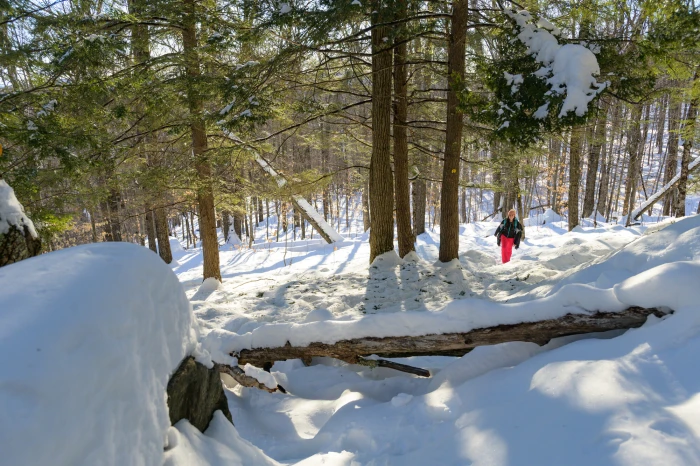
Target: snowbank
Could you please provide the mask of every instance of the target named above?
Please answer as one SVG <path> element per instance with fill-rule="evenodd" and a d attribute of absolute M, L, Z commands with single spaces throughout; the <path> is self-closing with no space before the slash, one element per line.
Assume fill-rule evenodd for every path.
<path fill-rule="evenodd" d="M 599 288 L 609 288 L 624 280 L 653 268 L 667 263 L 683 261 L 700 261 L 700 216 L 696 215 L 678 220 L 660 229 L 655 228 L 647 230 L 644 235 L 599 263 L 592 265 L 561 280 L 551 291 L 555 292 L 570 283 L 587 283 Z M 669 290 L 677 289 L 671 281 Z M 609 230 L 622 228 L 616 225 Z"/>
<path fill-rule="evenodd" d="M 7 233 L 12 225 L 16 226 L 20 231 L 24 231 L 24 226 L 28 227 L 30 234 L 34 237 L 38 236 L 35 228 L 31 220 L 25 215 L 23 206 L 19 202 L 16 197 L 13 190 L 4 180 L 0 179 L 0 235 Z"/>
<path fill-rule="evenodd" d="M 178 280 L 167 265 L 148 249 L 127 243 L 100 243 L 62 250 L 23 261 L 0 269 L 0 415 L 0 448 L 3 465 L 158 465 L 164 461 L 163 449 L 170 424 L 166 402 L 166 386 L 170 376 L 184 356 L 193 352 L 196 337 L 190 305 Z"/>
<path fill-rule="evenodd" d="M 440 312 L 408 312 L 368 315 L 354 320 L 267 324 L 241 335 L 221 329 L 212 330 L 205 344 L 216 341 L 216 347 L 206 348 L 213 354 L 262 347 L 282 347 L 288 342 L 294 346 L 306 346 L 313 342 L 332 344 L 341 340 L 365 337 L 413 336 L 470 331 L 474 329 L 559 318 L 567 314 L 585 314 L 598 311 L 619 312 L 631 306 L 676 308 L 696 298 L 692 287 L 688 287 L 688 280 L 694 280 L 700 272 L 699 268 L 691 263 L 649 272 L 655 277 L 653 289 L 649 287 L 646 275 L 631 278 L 612 289 L 601 289 L 583 284 L 570 284 L 550 296 L 541 299 L 517 303 L 502 304 L 478 299 L 464 299 L 451 302 Z M 674 290 L 674 297 L 658 296 L 659 290 Z M 690 273 L 689 278 L 680 280 L 684 273 Z"/>

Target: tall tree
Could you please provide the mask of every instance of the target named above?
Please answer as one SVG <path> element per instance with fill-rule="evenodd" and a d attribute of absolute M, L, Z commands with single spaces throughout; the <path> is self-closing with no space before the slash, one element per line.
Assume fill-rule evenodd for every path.
<path fill-rule="evenodd" d="M 197 33 L 196 8 L 197 4 L 196 0 L 183 0 L 182 36 L 185 70 L 187 78 L 187 100 L 189 112 L 192 143 L 192 152 L 198 176 L 199 185 L 197 191 L 200 236 L 202 241 L 203 257 L 203 279 L 214 278 L 220 281 L 221 277 L 219 258 L 218 238 L 217 238 L 211 166 L 208 159 L 207 148 L 208 144 L 205 123 L 203 117 L 204 102 L 200 94 L 200 86 L 199 79 L 201 75 Z"/>
<path fill-rule="evenodd" d="M 410 252 L 415 250 L 411 223 L 410 198 L 408 176 L 407 112 L 408 110 L 407 91 L 408 78 L 406 60 L 407 46 L 406 27 L 402 23 L 398 28 L 398 33 L 395 37 L 396 44 L 394 48 L 394 91 L 395 95 L 393 131 L 394 145 L 394 175 L 396 190 L 396 218 L 399 256 L 403 257 Z M 399 0 L 396 5 L 396 21 L 405 21 L 407 14 L 407 2 Z"/>
<path fill-rule="evenodd" d="M 698 77 L 698 70 L 696 67 L 691 84 L 690 90 L 691 96 L 690 104 L 688 108 L 683 133 L 684 138 L 680 177 L 678 185 L 678 194 L 675 209 L 675 213 L 677 217 L 686 216 L 686 199 L 691 151 L 695 140 L 696 124 L 700 102 L 700 80 Z"/>
<path fill-rule="evenodd" d="M 459 213 L 458 209 L 460 165 L 460 161 L 463 127 L 463 114 L 459 107 L 459 95 L 464 87 L 466 42 L 469 0 L 455 0 L 453 4 L 448 50 L 448 78 L 446 132 L 441 195 L 440 238 L 439 261 L 446 262 L 458 258 L 459 246 Z"/>
<path fill-rule="evenodd" d="M 392 77 L 392 51 L 389 39 L 390 33 L 388 25 L 393 16 L 391 6 L 380 0 L 375 0 L 371 3 L 373 28 L 371 33 L 372 53 L 372 151 L 370 166 L 370 201 L 371 221 L 370 244 L 370 264 L 378 256 L 393 249 L 393 209 L 394 191 L 391 167 L 391 121 Z"/>

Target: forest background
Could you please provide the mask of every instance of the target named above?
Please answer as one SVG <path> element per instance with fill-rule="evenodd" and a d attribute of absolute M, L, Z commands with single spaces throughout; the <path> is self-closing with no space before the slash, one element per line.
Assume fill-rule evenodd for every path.
<path fill-rule="evenodd" d="M 149 246 L 167 262 L 172 260 L 168 237 L 181 224 L 187 246 L 202 243 L 205 276 L 220 279 L 217 228 L 250 244 L 252 226 L 275 215 L 282 220 L 268 238 L 276 241 L 290 229 L 302 239 L 315 234 L 290 200 L 295 196 L 307 199 L 331 225 L 348 218 L 348 197 L 361 195 L 365 230 L 370 228 L 371 259 L 393 248 L 396 234 L 400 256 L 412 251 L 415 236 L 439 224 L 441 262 L 458 257 L 458 223 L 483 220 L 514 206 L 520 219 L 549 208 L 567 217 L 570 231 L 585 217 L 630 224 L 638 214 L 654 208 L 653 195 L 658 193 L 660 216 L 686 216 L 686 193 L 697 189 L 692 173 L 700 91 L 700 15 L 693 1 L 549 1 L 504 2 L 492 0 L 416 1 L 236 1 L 206 0 L 56 1 L 0 0 L 0 179 L 10 184 L 36 226 L 46 251 L 97 241 L 127 241 Z M 570 58 L 563 68 L 542 56 L 550 45 Z M 287 180 L 284 184 L 261 169 L 262 160 Z M 580 91 L 583 105 L 570 106 L 575 91 Z"/>

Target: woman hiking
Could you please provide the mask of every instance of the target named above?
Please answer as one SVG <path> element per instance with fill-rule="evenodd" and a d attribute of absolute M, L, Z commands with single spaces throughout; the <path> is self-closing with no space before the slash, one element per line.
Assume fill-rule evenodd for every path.
<path fill-rule="evenodd" d="M 502 263 L 506 263 L 510 261 L 512 254 L 513 245 L 517 250 L 519 247 L 520 241 L 522 234 L 523 228 L 519 221 L 515 218 L 516 214 L 515 210 L 511 209 L 508 213 L 507 217 L 500 223 L 495 233 L 497 240 L 497 244 L 501 246 Z"/>

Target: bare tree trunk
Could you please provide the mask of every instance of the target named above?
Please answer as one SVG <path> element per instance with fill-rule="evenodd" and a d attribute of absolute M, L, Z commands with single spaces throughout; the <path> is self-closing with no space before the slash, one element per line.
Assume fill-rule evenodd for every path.
<path fill-rule="evenodd" d="M 393 205 L 394 193 L 391 166 L 391 137 L 390 130 L 391 110 L 392 58 L 391 43 L 384 40 L 391 35 L 388 26 L 376 26 L 391 21 L 393 15 L 391 9 L 378 0 L 372 0 L 372 10 L 378 13 L 371 16 L 375 25 L 371 32 L 372 44 L 372 149 L 370 168 L 370 198 L 371 220 L 370 247 L 370 263 L 378 256 L 393 249 Z"/>
<path fill-rule="evenodd" d="M 156 233 L 158 240 L 158 251 L 161 258 L 169 265 L 172 261 L 172 254 L 169 239 L 169 235 L 166 212 L 165 208 L 161 207 L 154 210 Z"/>
<path fill-rule="evenodd" d="M 628 215 L 634 208 L 636 197 L 637 185 L 641 170 L 641 156 L 640 152 L 641 142 L 641 135 L 640 131 L 642 110 L 642 105 L 634 105 L 632 110 L 631 119 L 631 126 L 628 132 L 627 141 L 627 148 L 629 156 L 628 175 L 625 188 L 625 202 L 623 208 L 623 215 Z M 629 227 L 631 220 L 629 215 L 625 225 Z"/>
<path fill-rule="evenodd" d="M 685 204 L 686 198 L 691 152 L 694 142 L 695 130 L 698 113 L 698 107 L 700 103 L 700 98 L 697 94 L 691 99 L 687 114 L 686 120 L 684 125 L 683 134 L 684 140 L 681 164 L 681 174 L 678 186 L 678 194 L 675 209 L 675 217 L 681 217 L 686 215 L 686 208 Z M 697 68 L 690 86 L 693 88 L 693 84 L 697 81 Z"/>
<path fill-rule="evenodd" d="M 459 94 L 464 85 L 466 40 L 468 16 L 468 0 L 455 0 L 453 6 L 448 51 L 448 76 L 449 82 L 447 96 L 447 107 L 445 149 L 440 203 L 441 207 L 439 260 L 444 263 L 458 258 L 459 244 L 459 210 L 458 199 L 460 168 L 460 161 L 463 126 L 463 115 L 459 110 Z"/>
<path fill-rule="evenodd" d="M 595 190 L 601 151 L 605 143 L 605 135 L 607 124 L 608 103 L 603 103 L 599 113 L 592 139 L 589 143 L 589 148 L 588 167 L 583 205 L 582 210 L 582 217 L 587 218 L 594 214 L 595 200 Z"/>
<path fill-rule="evenodd" d="M 230 216 L 230 212 L 227 210 L 223 210 L 222 213 L 222 229 L 225 243 L 226 242 L 228 242 L 229 238 L 229 234 L 231 223 Z"/>
<path fill-rule="evenodd" d="M 682 109 L 682 101 L 670 103 L 669 118 L 669 133 L 666 154 L 666 162 L 663 181 L 665 185 L 671 181 L 676 175 L 678 160 L 678 148 L 679 136 L 678 132 L 680 125 L 680 121 Z M 677 188 L 674 188 L 664 197 L 664 201 L 662 214 L 665 216 L 671 215 L 672 208 L 675 204 L 675 200 L 677 196 Z"/>
<path fill-rule="evenodd" d="M 111 187 L 107 203 L 109 211 L 109 224 L 111 236 L 110 241 L 114 241 L 117 242 L 122 241 L 122 235 L 119 211 L 119 205 L 121 202 L 121 195 L 119 190 L 115 187 Z"/>
<path fill-rule="evenodd" d="M 415 250 L 413 234 L 411 227 L 410 197 L 408 177 L 408 152 L 407 129 L 406 125 L 408 108 L 407 101 L 407 83 L 408 79 L 406 61 L 405 27 L 400 24 L 398 34 L 395 39 L 399 43 L 394 50 L 394 78 L 395 108 L 393 131 L 394 141 L 394 173 L 396 189 L 396 218 L 399 256 L 403 258 L 408 253 Z M 406 18 L 407 10 L 407 3 L 399 0 L 396 4 L 396 19 L 400 21 Z"/>
<path fill-rule="evenodd" d="M 583 144 L 582 129 L 574 127 L 571 132 L 570 143 L 569 174 L 568 207 L 568 230 L 570 231 L 579 225 L 579 211 L 578 207 L 580 187 L 581 169 L 581 162 L 580 158 Z"/>
<path fill-rule="evenodd" d="M 204 121 L 202 117 L 204 105 L 197 86 L 196 82 L 200 75 L 200 62 L 197 50 L 199 45 L 197 35 L 195 10 L 196 6 L 196 0 L 183 0 L 184 14 L 182 25 L 183 49 L 185 60 L 185 67 L 187 78 L 187 98 L 191 122 L 192 142 L 192 151 L 199 180 L 202 184 L 197 191 L 197 197 L 199 208 L 199 223 L 203 252 L 203 279 L 212 278 L 221 281 L 218 241 L 216 229 L 213 188 L 211 184 L 211 166 L 206 154 L 207 146 L 207 135 Z"/>
<path fill-rule="evenodd" d="M 154 221 L 154 215 L 150 205 L 147 201 L 145 204 L 144 202 L 145 211 L 145 215 L 146 231 L 148 239 L 149 245 L 149 249 L 157 253 L 156 231 Z"/>
<path fill-rule="evenodd" d="M 670 104 L 671 98 L 670 94 L 665 94 L 659 101 L 656 119 L 656 148 L 657 152 L 661 152 L 663 145 L 663 139 L 667 109 Z"/>
<path fill-rule="evenodd" d="M 426 195 L 426 180 L 421 178 L 416 178 L 412 183 L 413 218 L 413 232 L 415 236 L 425 233 L 425 223 L 427 196 Z"/>

